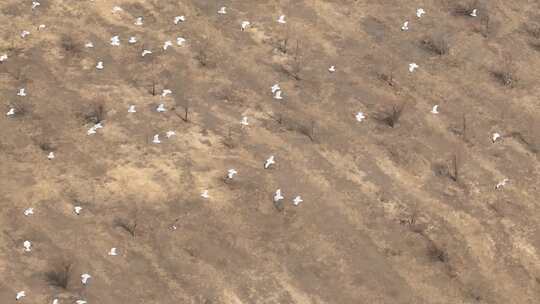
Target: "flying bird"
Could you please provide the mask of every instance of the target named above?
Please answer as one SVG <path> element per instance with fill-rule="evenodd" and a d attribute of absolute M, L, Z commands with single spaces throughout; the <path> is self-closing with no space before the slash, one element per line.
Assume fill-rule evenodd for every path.
<path fill-rule="evenodd" d="M 234 169 L 229 169 L 228 172 L 227 176 L 230 180 L 231 179 L 236 175 L 237 175 L 238 172 Z"/>
<path fill-rule="evenodd" d="M 297 206 L 302 202 L 304 201 L 302 200 L 301 196 L 297 196 L 293 199 L 293 203 L 296 207 Z"/>
<path fill-rule="evenodd" d="M 166 137 L 169 138 L 176 135 L 176 132 L 171 130 L 166 132 Z"/>
<path fill-rule="evenodd" d="M 167 97 L 165 96 L 172 94 L 172 90 L 168 89 L 163 89 L 162 92 L 161 96 L 163 97 Z"/>
<path fill-rule="evenodd" d="M 154 135 L 152 143 L 153 142 L 155 144 L 160 144 L 161 142 L 159 138 L 159 134 L 155 134 L 157 135 Z"/>
<path fill-rule="evenodd" d="M 83 285 L 85 285 L 89 282 L 88 281 L 91 277 L 92 276 L 87 273 L 85 273 L 81 275 L 81 281 Z"/>
<path fill-rule="evenodd" d="M 226 7 L 224 6 L 220 8 L 217 13 L 223 15 L 227 14 L 226 9 Z"/>
<path fill-rule="evenodd" d="M 177 45 L 179 46 L 183 46 L 186 41 L 186 39 L 182 37 L 177 37 Z"/>
<path fill-rule="evenodd" d="M 51 153 L 50 151 L 47 157 L 50 161 L 51 160 L 55 158 L 55 156 L 54 152 L 51 151 Z"/>
<path fill-rule="evenodd" d="M 77 215 L 81 215 L 80 214 L 83 208 L 80 206 L 74 206 L 74 210 L 73 208 L 75 214 Z"/>
<path fill-rule="evenodd" d="M 334 67 L 333 65 L 329 67 L 328 71 L 331 73 L 335 72 L 336 70 L 335 65 Z"/>
<path fill-rule="evenodd" d="M 30 216 L 34 215 L 34 209 L 32 208 L 27 208 L 26 210 L 25 208 L 24 215 L 26 216 Z"/>
<path fill-rule="evenodd" d="M 406 31 L 409 30 L 408 24 L 409 26 L 409 21 L 405 21 L 402 26 L 401 29 L 402 31 Z"/>
<path fill-rule="evenodd" d="M 169 49 L 167 48 L 174 45 L 173 44 L 172 41 L 168 40 L 169 41 L 165 41 L 163 47 L 164 51 L 165 50 Z"/>
<path fill-rule="evenodd" d="M 7 116 L 11 116 L 15 115 L 15 108 L 10 108 L 10 109 L 6 114 Z"/>
<path fill-rule="evenodd" d="M 148 50 L 144 49 L 146 50 L 143 50 L 142 55 L 141 53 L 142 57 L 143 57 L 149 54 L 152 54 L 152 51 Z"/>
<path fill-rule="evenodd" d="M 8 59 L 8 55 L 4 53 L 5 54 L 0 55 L 0 62 L 3 62 L 7 60 Z"/>
<path fill-rule="evenodd" d="M 128 41 L 128 43 L 133 44 L 137 42 L 137 38 L 133 36 L 131 36 Z"/>
<path fill-rule="evenodd" d="M 95 45 L 91 42 L 87 42 L 86 44 L 85 42 L 85 48 L 93 48 L 94 46 Z"/>
<path fill-rule="evenodd" d="M 438 109 L 439 105 L 435 105 L 435 107 L 434 105 L 431 111 L 432 114 L 439 114 L 439 113 Z"/>
<path fill-rule="evenodd" d="M 275 160 L 273 155 L 271 156 L 265 161 L 264 168 L 266 169 L 270 168 L 271 165 L 275 164 Z"/>
<path fill-rule="evenodd" d="M 477 12 L 478 10 L 477 9 L 473 9 L 470 14 L 471 17 L 477 17 Z"/>
<path fill-rule="evenodd" d="M 355 117 L 358 122 L 362 122 L 366 117 L 364 113 L 362 112 L 358 112 L 355 116 Z"/>
<path fill-rule="evenodd" d="M 174 19 L 174 24 L 176 25 L 181 22 L 185 22 L 186 19 L 185 16 L 181 15 L 183 16 L 176 16 Z"/>
<path fill-rule="evenodd" d="M 54 298 L 52 304 L 59 304 L 59 300 L 55 298 L 55 300 Z"/>
<path fill-rule="evenodd" d="M 248 21 L 243 21 L 241 24 L 241 30 L 244 31 L 249 27 L 251 23 Z"/>
<path fill-rule="evenodd" d="M 272 94 L 275 94 L 276 91 L 281 90 L 280 85 L 276 83 L 277 84 L 274 84 L 271 88 Z"/>
<path fill-rule="evenodd" d="M 162 113 L 162 112 L 166 112 L 167 110 L 165 108 L 164 104 L 159 104 L 157 108 L 156 107 L 156 111 Z"/>
<path fill-rule="evenodd" d="M 24 38 L 30 34 L 30 32 L 25 30 L 22 31 L 20 36 L 22 37 L 20 38 Z"/>
<path fill-rule="evenodd" d="M 281 15 L 277 20 L 278 23 L 282 24 L 286 24 L 285 17 L 285 15 Z"/>
<path fill-rule="evenodd" d="M 118 35 L 111 37 L 110 41 L 112 42 L 110 44 L 113 46 L 120 46 L 120 40 Z"/>
<path fill-rule="evenodd" d="M 242 126 L 247 126 L 249 125 L 248 118 L 245 116 L 244 116 L 241 121 L 242 122 L 240 122 Z"/>
<path fill-rule="evenodd" d="M 492 142 L 494 143 L 498 140 L 502 138 L 501 134 L 496 132 L 497 133 L 493 133 L 492 138 Z"/>
<path fill-rule="evenodd" d="M 44 24 L 40 24 L 38 27 L 38 31 L 41 30 L 45 29 L 46 27 L 46 25 Z"/>
<path fill-rule="evenodd" d="M 209 192 L 208 190 L 204 190 L 201 194 L 201 198 L 202 197 L 206 199 L 210 198 L 209 197 Z"/>
<path fill-rule="evenodd" d="M 123 11 L 123 10 L 122 8 L 118 6 L 114 6 L 112 10 L 113 13 L 115 13 Z"/>
<path fill-rule="evenodd" d="M 17 292 L 16 296 L 16 300 L 18 301 L 22 299 L 22 298 L 26 296 L 26 295 L 25 291 L 21 291 Z"/>
<path fill-rule="evenodd" d="M 41 5 L 38 1 L 32 1 L 32 5 L 31 8 L 34 9 Z"/>
<path fill-rule="evenodd" d="M 495 190 L 502 190 L 502 189 L 509 181 L 510 180 L 506 178 L 505 177 L 502 181 L 497 184 L 495 188 L 497 189 Z"/>
<path fill-rule="evenodd" d="M 135 23 L 133 24 L 140 26 L 144 25 L 143 24 L 143 17 L 141 16 L 139 17 L 137 17 Z"/>
<path fill-rule="evenodd" d="M 128 109 L 128 113 L 136 113 L 135 105 L 130 105 Z"/>
<path fill-rule="evenodd" d="M 96 66 L 96 69 L 101 70 L 104 68 L 103 62 L 101 61 L 99 61 Z"/>
<path fill-rule="evenodd" d="M 416 12 L 417 17 L 420 18 L 425 14 L 426 14 L 426 11 L 422 8 L 418 8 Z"/>
<path fill-rule="evenodd" d="M 282 100 L 284 98 L 281 96 L 282 92 L 281 90 L 277 90 L 274 95 L 273 98 L 278 100 Z"/>
<path fill-rule="evenodd" d="M 17 96 L 23 97 L 27 95 L 26 90 L 25 92 L 25 88 L 20 88 L 17 94 Z"/>
<path fill-rule="evenodd" d="M 30 241 L 27 240 L 23 242 L 24 251 L 26 252 L 30 252 L 31 250 L 32 245 Z"/>
<path fill-rule="evenodd" d="M 74 303 L 79 304 L 87 304 L 87 301 L 85 300 L 78 300 Z"/>
<path fill-rule="evenodd" d="M 100 123 L 102 122 L 98 123 L 93 126 L 87 131 L 87 135 L 92 135 L 97 133 L 97 129 L 99 129 L 103 128 L 102 124 Z"/>
<path fill-rule="evenodd" d="M 277 189 L 275 193 L 273 198 L 274 202 L 279 202 L 279 201 L 284 199 L 283 195 L 282 197 L 281 189 Z"/>
<path fill-rule="evenodd" d="M 409 72 L 411 72 L 411 73 L 415 71 L 415 69 L 419 68 L 419 67 L 416 63 L 412 62 L 414 63 L 410 63 L 409 66 Z"/>
<path fill-rule="evenodd" d="M 113 249 L 112 247 L 108 253 L 109 256 L 115 256 L 119 255 L 117 253 L 117 248 L 113 247 Z"/>

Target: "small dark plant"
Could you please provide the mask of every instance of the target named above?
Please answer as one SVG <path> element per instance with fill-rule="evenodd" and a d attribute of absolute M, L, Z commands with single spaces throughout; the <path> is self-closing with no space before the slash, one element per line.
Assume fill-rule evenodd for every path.
<path fill-rule="evenodd" d="M 45 277 L 48 284 L 51 286 L 63 289 L 67 289 L 68 287 L 71 274 L 72 265 L 68 262 L 63 262 L 54 269 L 45 273 Z"/>

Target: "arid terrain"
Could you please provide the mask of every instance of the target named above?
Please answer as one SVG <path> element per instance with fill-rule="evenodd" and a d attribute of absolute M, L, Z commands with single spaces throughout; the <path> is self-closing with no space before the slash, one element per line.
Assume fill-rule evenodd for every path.
<path fill-rule="evenodd" d="M 433 0 L 417 1 L 381 0 L 183 0 L 39 0 L 39 5 L 26 0 L 0 0 L 0 87 L 0 303 L 59 304 L 174 304 L 399 304 L 443 303 L 540 304 L 540 2 L 527 0 Z M 284 199 L 275 202 L 275 190 L 280 189 Z M 268 157 L 275 156 L 275 163 L 265 170 Z M 279 85 L 282 100 L 270 88 Z M 85 285 L 80 278 L 83 274 L 92 276 Z M 229 168 L 238 172 L 228 179 Z M 293 205 L 298 195 L 304 202 Z"/>

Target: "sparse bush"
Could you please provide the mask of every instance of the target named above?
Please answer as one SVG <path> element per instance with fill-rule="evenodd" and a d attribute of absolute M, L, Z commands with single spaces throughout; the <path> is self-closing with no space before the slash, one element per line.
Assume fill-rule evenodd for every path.
<path fill-rule="evenodd" d="M 302 124 L 298 126 L 298 132 L 306 136 L 313 142 L 315 141 L 315 132 L 316 124 L 315 120 L 312 120 L 308 123 L 310 124 Z"/>
<path fill-rule="evenodd" d="M 62 48 L 67 54 L 71 54 L 76 55 L 80 53 L 81 53 L 81 49 L 79 45 L 74 41 L 72 37 L 65 35 L 63 35 L 60 42 Z"/>
<path fill-rule="evenodd" d="M 72 264 L 67 262 L 62 262 L 54 269 L 45 273 L 45 278 L 48 284 L 51 286 L 63 289 L 67 289 L 68 287 L 71 274 Z"/>
<path fill-rule="evenodd" d="M 131 221 L 127 219 L 118 218 L 114 220 L 114 227 L 116 228 L 120 228 L 127 232 L 133 237 L 135 237 L 136 233 L 137 223 L 137 219 L 131 220 Z"/>
<path fill-rule="evenodd" d="M 400 104 L 398 105 L 394 105 L 390 111 L 388 111 L 384 112 L 377 117 L 375 117 L 376 119 L 385 124 L 393 128 L 397 125 L 403 113 L 405 106 L 404 104 Z"/>
<path fill-rule="evenodd" d="M 422 40 L 422 43 L 425 49 L 436 54 L 441 56 L 449 54 L 450 48 L 450 46 L 448 38 L 446 34 L 441 33 L 437 33 L 426 39 Z"/>
<path fill-rule="evenodd" d="M 432 240 L 428 239 L 429 244 L 428 242 L 427 253 L 428 257 L 434 261 L 444 263 L 448 262 L 449 258 L 447 252 L 440 247 L 434 242 Z"/>
<path fill-rule="evenodd" d="M 511 54 L 507 52 L 503 57 L 500 67 L 493 72 L 493 76 L 503 85 L 510 88 L 514 87 L 517 80 L 517 69 L 515 63 Z"/>
<path fill-rule="evenodd" d="M 449 177 L 455 182 L 459 182 L 460 166 L 459 160 L 457 154 L 454 154 L 452 158 L 451 163 L 449 166 L 449 171 L 448 169 L 449 175 Z"/>
<path fill-rule="evenodd" d="M 83 115 L 83 117 L 86 123 L 91 123 L 96 124 L 102 122 L 105 118 L 105 107 L 103 103 L 92 103 L 90 107 Z"/>
<path fill-rule="evenodd" d="M 478 0 L 471 0 L 464 3 L 458 3 L 454 5 L 451 9 L 452 14 L 456 16 L 465 16 L 470 17 L 470 16 L 474 9 L 479 9 L 480 4 Z"/>

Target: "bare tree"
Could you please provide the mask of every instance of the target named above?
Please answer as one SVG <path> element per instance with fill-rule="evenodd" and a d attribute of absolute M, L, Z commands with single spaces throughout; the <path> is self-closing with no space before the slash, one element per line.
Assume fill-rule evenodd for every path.
<path fill-rule="evenodd" d="M 384 112 L 376 118 L 376 119 L 393 128 L 397 125 L 403 113 L 405 107 L 405 103 L 402 103 L 397 105 L 393 105 L 391 109 L 388 111 Z"/>
<path fill-rule="evenodd" d="M 437 32 L 430 37 L 423 40 L 422 41 L 423 46 L 429 51 L 441 56 L 449 54 L 450 50 L 450 46 L 448 36 L 445 34 L 441 32 Z"/>
<path fill-rule="evenodd" d="M 517 80 L 517 69 L 513 57 L 510 53 L 504 53 L 500 67 L 493 72 L 493 76 L 503 85 L 511 88 L 514 87 Z"/>
<path fill-rule="evenodd" d="M 137 222 L 137 218 L 136 217 L 132 220 L 124 219 L 120 218 L 116 218 L 113 223 L 115 228 L 117 227 L 122 229 L 127 232 L 133 237 L 135 237 L 136 233 L 136 229 L 138 224 Z"/>

